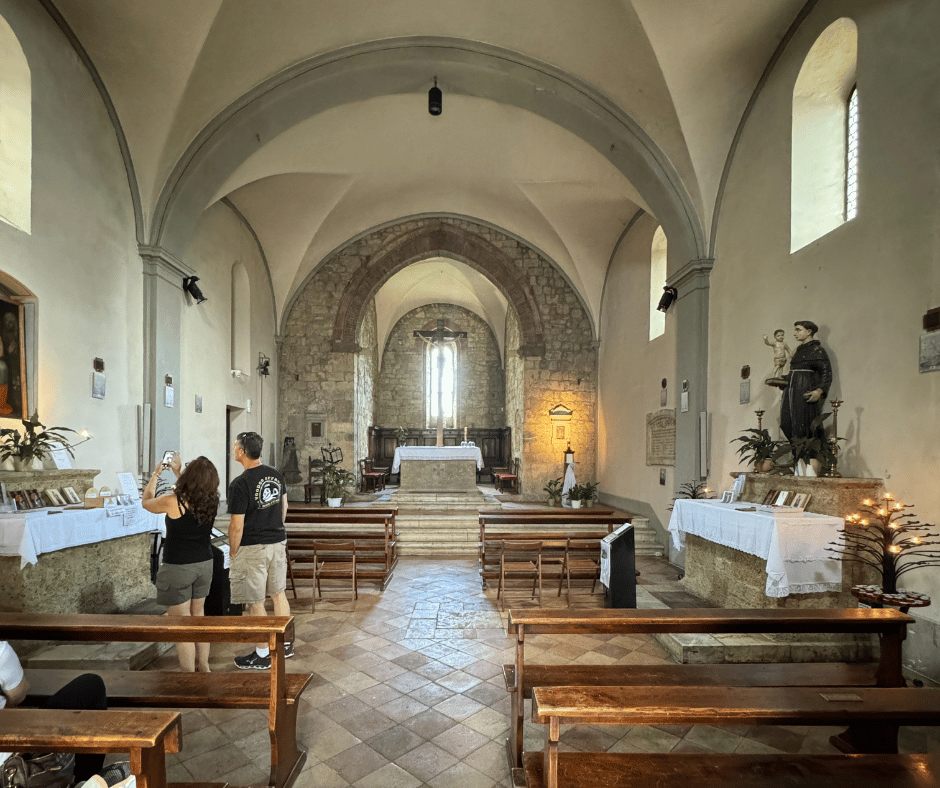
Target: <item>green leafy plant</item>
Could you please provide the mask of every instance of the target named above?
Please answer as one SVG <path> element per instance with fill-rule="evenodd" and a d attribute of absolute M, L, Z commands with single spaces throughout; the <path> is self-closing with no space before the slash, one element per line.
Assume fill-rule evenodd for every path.
<path fill-rule="evenodd" d="M 596 499 L 597 495 L 598 483 L 586 483 L 581 486 L 581 492 L 579 496 L 583 506 L 590 506 L 592 502 Z"/>
<path fill-rule="evenodd" d="M 13 458 L 29 464 L 52 453 L 55 444 L 61 444 L 68 452 L 70 456 L 74 456 L 69 440 L 63 433 L 68 432 L 74 433 L 74 430 L 63 427 L 47 427 L 38 421 L 38 417 L 34 414 L 29 420 L 22 420 L 22 432 L 14 428 L 0 429 L 0 461 Z"/>
<path fill-rule="evenodd" d="M 347 488 L 355 483 L 356 479 L 353 473 L 335 463 L 324 463 L 322 475 L 324 492 L 326 498 L 344 498 Z"/>
<path fill-rule="evenodd" d="M 767 460 L 772 460 L 777 449 L 778 442 L 774 440 L 766 429 L 749 428 L 745 430 L 743 435 L 730 442 L 740 442 L 741 446 L 736 449 L 743 462 L 752 463 L 756 466 Z"/>
<path fill-rule="evenodd" d="M 402 426 L 399 426 L 396 431 L 396 435 L 397 441 L 399 446 L 405 446 L 407 441 L 408 435 L 408 430 Z"/>
<path fill-rule="evenodd" d="M 563 484 L 562 476 L 547 482 L 543 489 L 547 493 L 551 505 L 559 505 L 562 496 Z"/>
<path fill-rule="evenodd" d="M 712 498 L 709 492 L 706 482 L 695 483 L 693 482 L 688 482 L 680 485 L 676 492 L 673 501 L 680 499 L 708 499 Z M 673 504 L 666 508 L 671 511 L 673 508 Z"/>

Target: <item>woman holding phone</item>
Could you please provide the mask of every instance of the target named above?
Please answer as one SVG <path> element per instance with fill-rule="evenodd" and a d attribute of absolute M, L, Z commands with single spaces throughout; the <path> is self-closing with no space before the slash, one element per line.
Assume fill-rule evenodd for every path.
<path fill-rule="evenodd" d="M 163 562 L 156 577 L 157 601 L 167 607 L 167 615 L 200 616 L 204 614 L 204 603 L 212 581 L 213 563 L 210 541 L 212 528 L 219 505 L 219 476 L 213 463 L 204 456 L 197 457 L 183 469 L 179 453 L 172 453 L 153 473 L 142 494 L 142 505 L 148 512 L 166 514 L 166 537 L 163 549 Z M 181 670 L 188 672 L 209 672 L 209 643 L 177 643 L 176 648 Z M 173 492 L 155 498 L 156 485 L 161 474 L 168 467 L 178 477 Z"/>

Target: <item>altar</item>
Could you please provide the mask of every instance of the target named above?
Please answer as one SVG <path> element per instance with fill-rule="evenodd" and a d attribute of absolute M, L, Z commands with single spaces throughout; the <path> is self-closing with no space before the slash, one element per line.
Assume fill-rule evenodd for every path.
<path fill-rule="evenodd" d="M 395 449 L 391 473 L 401 473 L 400 489 L 404 492 L 461 492 L 476 491 L 476 471 L 484 468 L 482 453 L 479 447 L 427 446 L 416 446 L 412 447 L 399 447 Z"/>
<path fill-rule="evenodd" d="M 150 578 L 150 554 L 151 532 L 162 529 L 163 516 L 148 513 L 139 505 L 103 509 L 48 509 L 0 515 L 0 610 L 8 612 L 55 613 L 95 612 L 108 613 L 124 609 L 152 596 L 154 591 Z"/>

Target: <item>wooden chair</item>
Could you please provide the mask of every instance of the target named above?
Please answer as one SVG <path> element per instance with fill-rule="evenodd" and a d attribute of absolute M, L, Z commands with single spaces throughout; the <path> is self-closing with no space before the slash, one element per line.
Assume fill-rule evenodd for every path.
<path fill-rule="evenodd" d="M 313 556 L 315 588 L 312 595 L 312 610 L 315 610 L 316 598 L 318 594 L 322 600 L 321 579 L 351 579 L 354 602 L 358 597 L 358 584 L 356 554 L 356 544 L 354 540 L 348 541 L 315 541 L 312 546 Z"/>
<path fill-rule="evenodd" d="M 502 604 L 504 609 L 507 588 L 506 581 L 510 579 L 520 579 L 533 578 L 532 598 L 538 589 L 538 604 L 541 606 L 542 580 L 542 542 L 533 540 L 503 540 L 500 556 L 500 571 L 497 592 L 497 602 L 502 598 Z"/>
<path fill-rule="evenodd" d="M 377 466 L 375 463 L 375 459 L 370 457 L 366 459 L 367 467 L 370 472 L 381 473 L 383 476 L 383 489 L 386 484 L 388 484 L 391 473 L 391 466 Z"/>
<path fill-rule="evenodd" d="M 519 493 L 519 466 L 520 462 L 519 458 L 515 458 L 511 464 L 510 472 L 506 473 L 494 473 L 495 484 L 497 492 L 506 492 L 507 488 Z"/>
<path fill-rule="evenodd" d="M 599 560 L 600 542 L 597 543 L 598 558 L 578 557 L 573 551 L 570 537 L 566 542 L 557 596 L 560 596 L 563 583 L 567 583 L 567 601 L 570 608 L 571 584 L 572 576 L 592 579 L 591 594 L 593 595 L 600 578 L 600 564 Z"/>
<path fill-rule="evenodd" d="M 319 499 L 320 503 L 325 503 L 324 499 L 322 483 L 322 472 L 323 464 L 322 460 L 316 460 L 312 457 L 308 457 L 308 476 L 307 481 L 304 485 L 304 497 L 305 503 L 311 503 L 313 499 L 315 490 L 319 487 Z"/>
<path fill-rule="evenodd" d="M 385 483 L 385 473 L 372 470 L 369 459 L 361 459 L 358 461 L 360 478 L 360 492 L 378 491 L 384 489 Z"/>

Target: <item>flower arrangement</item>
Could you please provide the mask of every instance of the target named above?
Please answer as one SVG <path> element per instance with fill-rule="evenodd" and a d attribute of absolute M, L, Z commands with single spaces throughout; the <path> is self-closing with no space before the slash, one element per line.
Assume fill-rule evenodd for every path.
<path fill-rule="evenodd" d="M 854 561 L 873 567 L 881 576 L 883 594 L 894 594 L 898 592 L 897 583 L 899 577 L 913 570 L 930 566 L 940 566 L 940 541 L 935 541 L 940 534 L 928 532 L 934 525 L 922 524 L 906 511 L 914 506 L 895 501 L 891 493 L 886 492 L 879 503 L 870 499 L 862 500 L 861 511 L 845 518 L 845 528 L 838 530 L 843 541 L 830 543 L 828 551 L 838 554 L 843 561 Z"/>
<path fill-rule="evenodd" d="M 397 442 L 399 446 L 407 446 L 408 430 L 402 426 L 399 426 L 396 430 L 396 434 Z"/>

